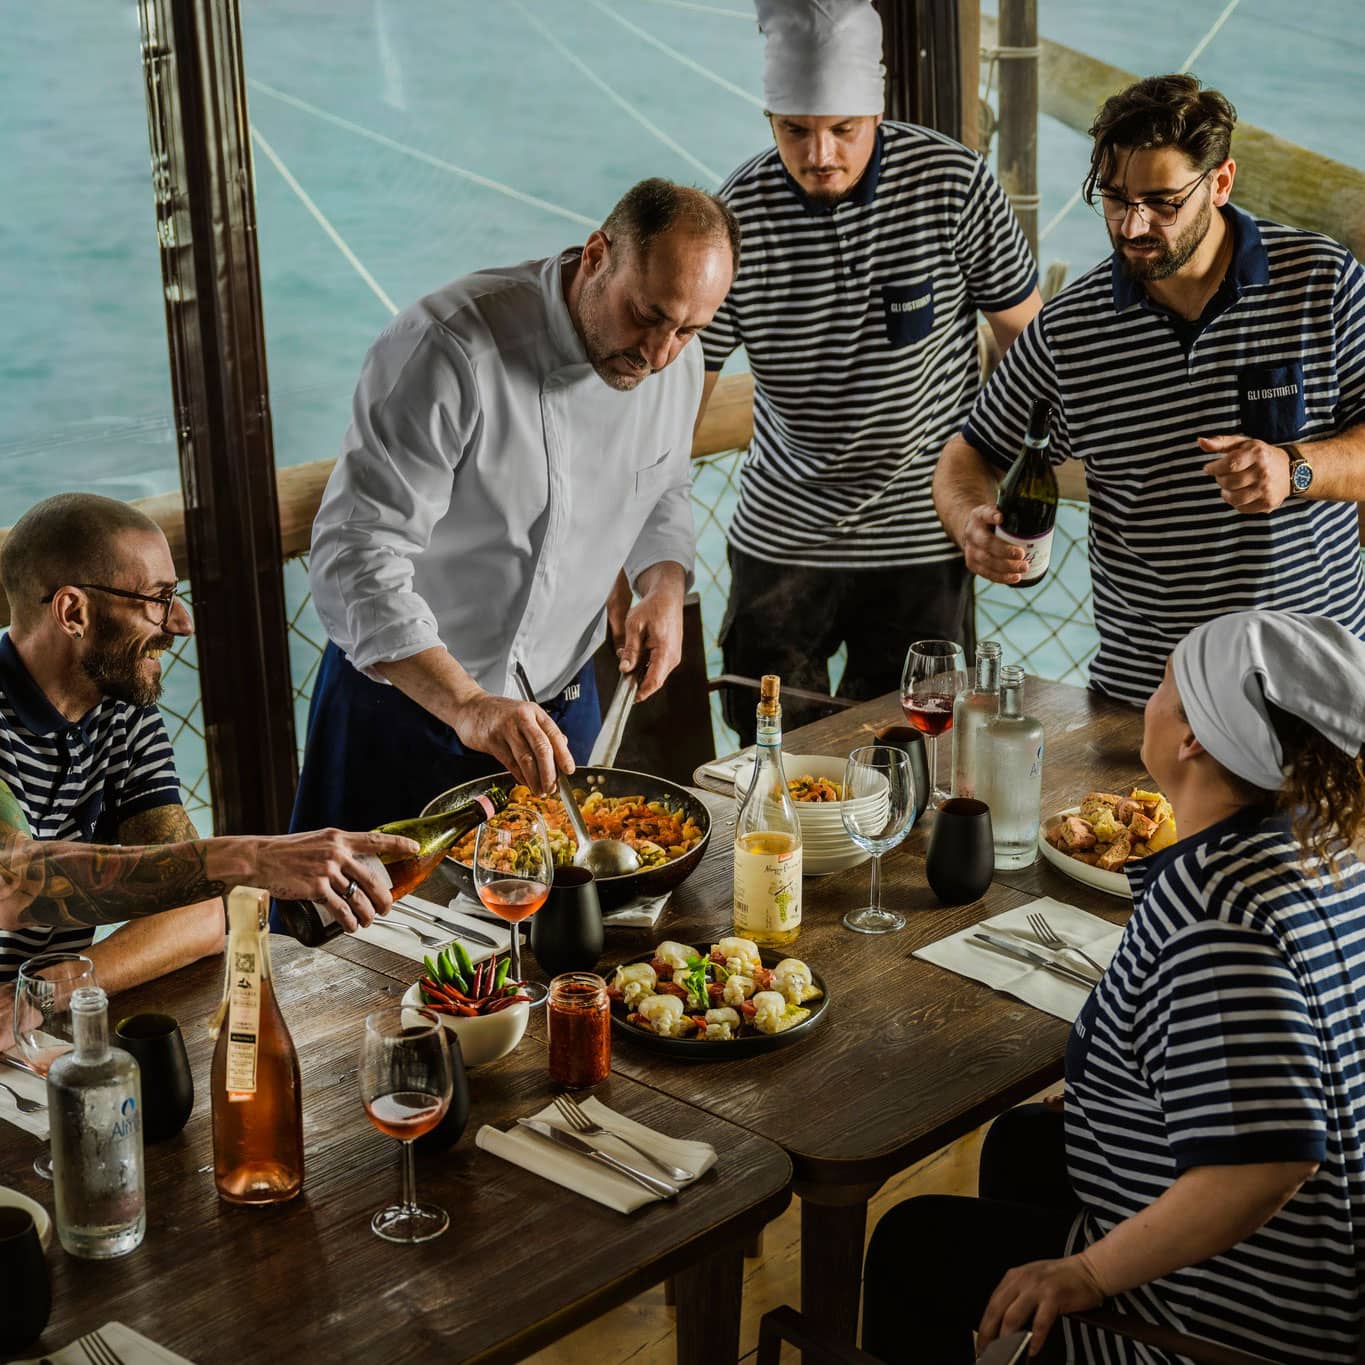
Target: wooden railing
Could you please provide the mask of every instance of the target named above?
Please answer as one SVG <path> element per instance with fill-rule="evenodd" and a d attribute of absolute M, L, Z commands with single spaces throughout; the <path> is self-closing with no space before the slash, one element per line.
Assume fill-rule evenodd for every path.
<path fill-rule="evenodd" d="M 743 373 L 719 378 L 704 417 L 694 437 L 692 457 L 696 459 L 747 447 L 752 437 L 753 376 Z M 335 460 L 327 459 L 278 470 L 277 480 L 281 529 L 281 556 L 287 560 L 308 552 L 311 527 Z M 181 494 L 177 492 L 136 500 L 132 503 L 153 519 L 165 533 L 176 564 L 185 563 L 184 507 Z M 1068 461 L 1058 469 L 1062 498 L 1087 503 L 1088 499 L 1083 467 L 1080 461 Z M 0 627 L 9 624 L 8 602 L 0 591 Z M 1365 503 L 1361 508 L 1361 543 L 1365 546 Z M 9 531 L 0 529 L 0 545 Z"/>

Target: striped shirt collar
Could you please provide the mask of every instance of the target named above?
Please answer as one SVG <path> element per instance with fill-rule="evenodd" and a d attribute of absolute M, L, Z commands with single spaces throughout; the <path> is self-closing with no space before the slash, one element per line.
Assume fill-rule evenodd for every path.
<path fill-rule="evenodd" d="M 1269 266 L 1268 255 L 1257 224 L 1253 218 L 1229 203 L 1221 211 L 1234 235 L 1234 255 L 1226 277 L 1234 298 L 1239 297 L 1246 286 L 1269 284 Z M 1119 254 L 1116 250 L 1111 256 L 1111 282 L 1115 313 L 1122 313 L 1133 307 L 1145 305 L 1154 307 L 1141 284 L 1128 276 L 1123 270 Z"/>
<path fill-rule="evenodd" d="M 7 631 L 0 639 L 0 691 L 8 700 L 22 726 L 32 734 L 44 736 L 72 728 L 72 723 L 50 701 L 30 675 Z M 90 725 L 102 705 L 102 700 L 75 723 L 87 741 L 91 739 Z"/>
<path fill-rule="evenodd" d="M 784 181 L 807 213 L 829 215 L 842 206 L 849 204 L 865 207 L 873 201 L 880 178 L 884 146 L 882 125 L 876 129 L 873 153 L 863 174 L 850 192 L 833 205 L 813 199 L 807 195 L 788 170 L 778 151 L 774 149 Z"/>
<path fill-rule="evenodd" d="M 1140 900 L 1147 885 L 1156 880 L 1168 864 L 1203 845 L 1216 842 L 1227 834 L 1242 831 L 1250 832 L 1268 824 L 1284 830 L 1288 829 L 1288 818 L 1268 804 L 1253 804 L 1239 809 L 1221 820 L 1145 858 L 1129 864 L 1125 869 L 1134 903 Z"/>

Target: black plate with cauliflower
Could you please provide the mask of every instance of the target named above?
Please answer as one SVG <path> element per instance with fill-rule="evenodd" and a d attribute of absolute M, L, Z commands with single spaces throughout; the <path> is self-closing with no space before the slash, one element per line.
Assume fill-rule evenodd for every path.
<path fill-rule="evenodd" d="M 703 948 L 666 940 L 650 951 L 616 967 L 608 977 L 613 1026 L 619 1035 L 672 1056 L 704 1061 L 745 1056 L 782 1047 L 807 1037 L 828 1010 L 829 995 L 822 978 L 793 954 L 758 948 L 752 942 L 731 936 Z M 705 1009 L 699 993 L 706 990 Z"/>

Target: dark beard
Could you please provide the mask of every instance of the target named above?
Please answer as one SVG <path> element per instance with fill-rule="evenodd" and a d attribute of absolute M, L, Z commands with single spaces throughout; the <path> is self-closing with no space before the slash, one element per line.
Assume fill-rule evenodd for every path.
<path fill-rule="evenodd" d="M 162 695 L 161 675 L 150 679 L 140 673 L 139 665 L 148 650 L 170 648 L 175 638 L 166 634 L 150 642 L 122 639 L 110 622 L 97 618 L 91 629 L 91 643 L 79 665 L 103 696 L 141 707 L 155 704 Z"/>
<path fill-rule="evenodd" d="M 585 284 L 580 297 L 579 323 L 587 356 L 596 373 L 608 386 L 618 391 L 630 392 L 653 372 L 641 354 L 635 350 L 610 350 L 597 323 L 598 307 L 608 276 L 604 275 Z M 637 367 L 644 366 L 643 371 L 634 376 L 626 375 L 610 368 L 610 362 L 621 356 Z"/>
<path fill-rule="evenodd" d="M 1212 220 L 1211 196 L 1206 195 L 1199 213 L 1189 227 L 1177 237 L 1176 241 L 1149 260 L 1132 260 L 1123 254 L 1121 245 L 1154 245 L 1161 249 L 1163 244 L 1158 240 L 1140 238 L 1114 243 L 1121 270 L 1131 280 L 1140 284 L 1168 279 L 1188 262 L 1207 236 Z"/>

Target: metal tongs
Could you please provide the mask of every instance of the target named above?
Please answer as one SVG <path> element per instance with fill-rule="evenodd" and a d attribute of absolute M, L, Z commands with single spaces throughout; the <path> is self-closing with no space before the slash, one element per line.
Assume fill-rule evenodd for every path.
<path fill-rule="evenodd" d="M 571 787 L 563 772 L 557 774 L 557 792 L 574 832 L 577 849 L 574 860 L 576 865 L 585 866 L 597 879 L 625 875 L 636 872 L 640 865 L 638 853 L 630 845 L 619 839 L 592 839 L 588 832 Z M 524 699 L 534 704 L 538 703 L 523 667 L 518 660 L 514 665 L 513 672 Z"/>

